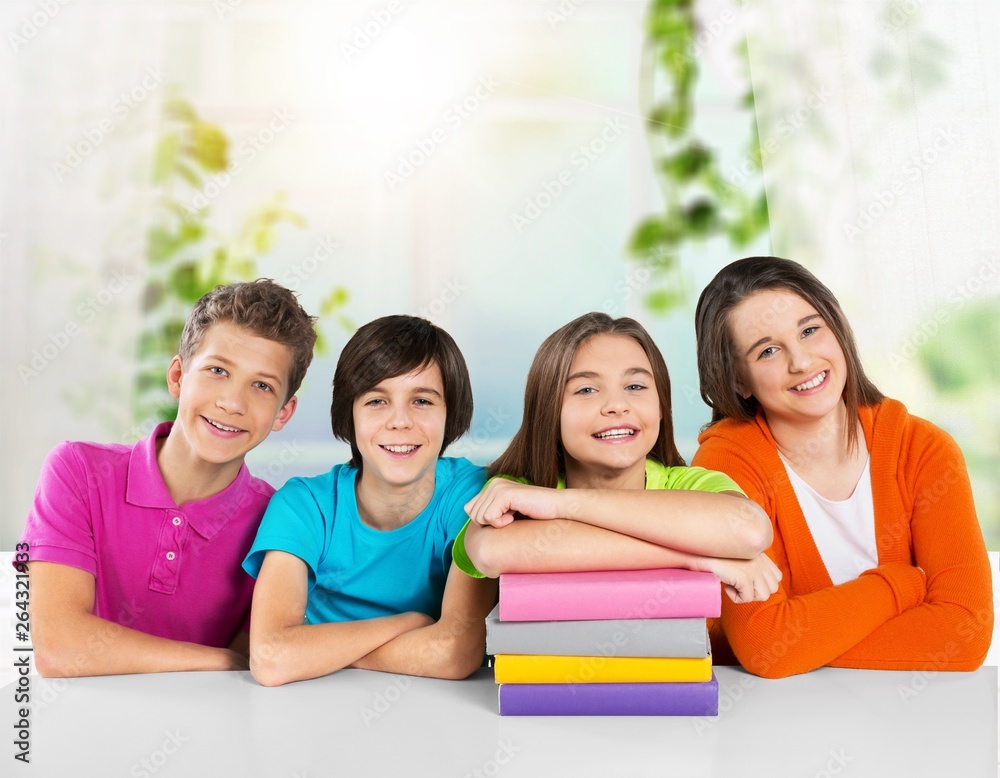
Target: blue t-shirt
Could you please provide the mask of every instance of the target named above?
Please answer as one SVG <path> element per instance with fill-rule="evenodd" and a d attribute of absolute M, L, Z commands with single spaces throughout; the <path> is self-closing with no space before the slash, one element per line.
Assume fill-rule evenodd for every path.
<path fill-rule="evenodd" d="M 450 568 L 452 543 L 467 520 L 463 505 L 480 491 L 485 481 L 485 469 L 462 458 L 440 458 L 436 465 L 434 494 L 426 508 L 405 526 L 384 532 L 366 525 L 358 514 L 355 487 L 358 470 L 347 465 L 336 465 L 329 473 L 309 478 L 291 478 L 271 499 L 243 568 L 256 579 L 268 550 L 281 550 L 301 558 L 308 567 L 308 597 L 304 621 L 310 624 L 351 621 L 417 611 L 439 619 L 445 583 Z"/>

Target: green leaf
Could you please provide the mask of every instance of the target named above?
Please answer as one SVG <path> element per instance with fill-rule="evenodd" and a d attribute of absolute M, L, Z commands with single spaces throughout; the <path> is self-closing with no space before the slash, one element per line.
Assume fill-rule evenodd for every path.
<path fill-rule="evenodd" d="M 174 132 L 163 136 L 158 142 L 154 152 L 152 177 L 154 185 L 160 185 L 166 181 L 176 168 L 180 146 L 180 138 L 178 133 Z"/>
<path fill-rule="evenodd" d="M 164 116 L 170 120 L 188 123 L 193 123 L 198 120 L 198 116 L 192 105 L 183 99 L 173 98 L 164 102 Z"/>
<path fill-rule="evenodd" d="M 223 131 L 216 125 L 201 121 L 197 121 L 192 125 L 187 152 L 207 171 L 217 172 L 225 170 L 228 166 L 228 155 L 229 141 Z"/>
<path fill-rule="evenodd" d="M 325 299 L 321 302 L 320 309 L 320 314 L 324 316 L 330 316 L 339 308 L 346 304 L 349 298 L 349 293 L 347 289 L 343 287 L 335 287 Z"/>
<path fill-rule="evenodd" d="M 716 204 L 704 198 L 700 198 L 682 208 L 682 217 L 689 232 L 697 237 L 703 237 L 715 230 L 718 225 Z"/>
<path fill-rule="evenodd" d="M 665 315 L 682 304 L 684 299 L 683 291 L 678 289 L 660 289 L 649 292 L 645 295 L 644 300 L 645 306 L 653 313 L 659 315 Z"/>
<path fill-rule="evenodd" d="M 200 281 L 197 265 L 192 262 L 187 262 L 173 269 L 170 275 L 169 283 L 177 298 L 186 303 L 193 304 L 201 297 L 205 290 Z"/>
<path fill-rule="evenodd" d="M 160 331 L 160 335 L 164 346 L 167 352 L 171 353 L 175 352 L 179 345 L 185 322 L 183 318 L 171 318 L 162 324 Z"/>
<path fill-rule="evenodd" d="M 178 162 L 176 166 L 176 172 L 192 187 L 196 189 L 200 189 L 204 180 L 188 165 L 183 162 Z"/>
<path fill-rule="evenodd" d="M 161 265 L 174 255 L 179 248 L 179 244 L 172 233 L 160 226 L 154 226 L 149 230 L 148 237 L 147 255 L 151 265 Z"/>
<path fill-rule="evenodd" d="M 713 156 L 709 150 L 695 141 L 674 155 L 663 158 L 660 162 L 661 169 L 672 178 L 679 181 L 689 181 L 694 178 L 711 163 Z"/>

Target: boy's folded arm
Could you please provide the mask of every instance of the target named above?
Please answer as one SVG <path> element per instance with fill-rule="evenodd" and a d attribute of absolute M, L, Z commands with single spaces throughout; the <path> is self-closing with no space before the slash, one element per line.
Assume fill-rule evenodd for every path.
<path fill-rule="evenodd" d="M 246 669 L 246 660 L 233 650 L 158 637 L 126 627 L 94 615 L 95 577 L 88 572 L 63 564 L 35 561 L 28 565 L 32 592 L 31 609 L 31 629 L 36 667 L 41 675 L 48 677 L 69 677 L 154 672 Z"/>
<path fill-rule="evenodd" d="M 420 676 L 463 680 L 481 666 L 485 651 L 486 628 L 485 618 L 496 603 L 497 593 L 497 581 L 490 579 L 475 579 L 466 575 L 452 562 L 443 597 L 441 618 L 432 624 L 409 631 L 386 643 L 354 663 L 353 667 Z"/>
<path fill-rule="evenodd" d="M 271 549 L 266 553 L 254 591 L 250 639 L 250 669 L 255 679 L 264 686 L 272 686 L 323 676 L 347 666 L 404 632 L 429 623 L 430 618 L 422 614 L 412 613 L 348 622 L 337 622 L 318 624 L 303 624 L 308 596 L 308 569 L 305 562 L 292 554 Z"/>

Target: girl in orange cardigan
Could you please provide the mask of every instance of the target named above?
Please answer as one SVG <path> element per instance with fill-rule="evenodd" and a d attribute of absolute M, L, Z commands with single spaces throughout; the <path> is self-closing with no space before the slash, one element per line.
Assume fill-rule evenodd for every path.
<path fill-rule="evenodd" d="M 979 668 L 988 652 L 993 624 L 991 573 L 962 453 L 949 435 L 925 420 L 909 415 L 901 403 L 884 397 L 864 373 L 850 326 L 832 292 L 796 262 L 768 256 L 738 260 L 721 270 L 700 296 L 695 315 L 701 396 L 712 409 L 712 422 L 703 432 L 692 464 L 727 473 L 770 514 L 775 538 L 769 554 L 783 574 L 778 590 L 765 602 L 739 604 L 723 601 L 722 620 L 711 629 L 716 664 L 733 655 L 751 672 L 766 677 L 783 677 L 825 666 L 880 669 L 969 670 Z"/>

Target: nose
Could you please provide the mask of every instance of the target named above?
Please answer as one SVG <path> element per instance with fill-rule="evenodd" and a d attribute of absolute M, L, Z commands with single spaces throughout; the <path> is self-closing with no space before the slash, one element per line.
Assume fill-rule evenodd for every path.
<path fill-rule="evenodd" d="M 237 415 L 243 415 L 246 411 L 247 405 L 242 392 L 229 383 L 219 395 L 216 401 L 216 406 L 228 414 Z"/>
<path fill-rule="evenodd" d="M 796 342 L 791 344 L 786 347 L 786 352 L 788 356 L 788 364 L 790 372 L 802 372 L 807 370 L 811 363 L 811 355 L 805 347 Z"/>
<path fill-rule="evenodd" d="M 216 406 L 227 413 L 236 414 L 241 414 L 246 413 L 247 407 L 247 403 L 246 399 L 243 395 L 244 390 L 234 381 L 226 381 L 221 384 L 218 396 L 215 401 Z"/>
<path fill-rule="evenodd" d="M 603 397 L 602 414 L 607 415 L 620 415 L 628 412 L 629 408 L 629 404 L 626 395 L 622 392 L 609 391 L 605 393 Z"/>
<path fill-rule="evenodd" d="M 412 420 L 408 406 L 404 403 L 397 403 L 392 409 L 387 421 L 388 428 L 393 429 L 408 429 L 412 427 Z"/>

